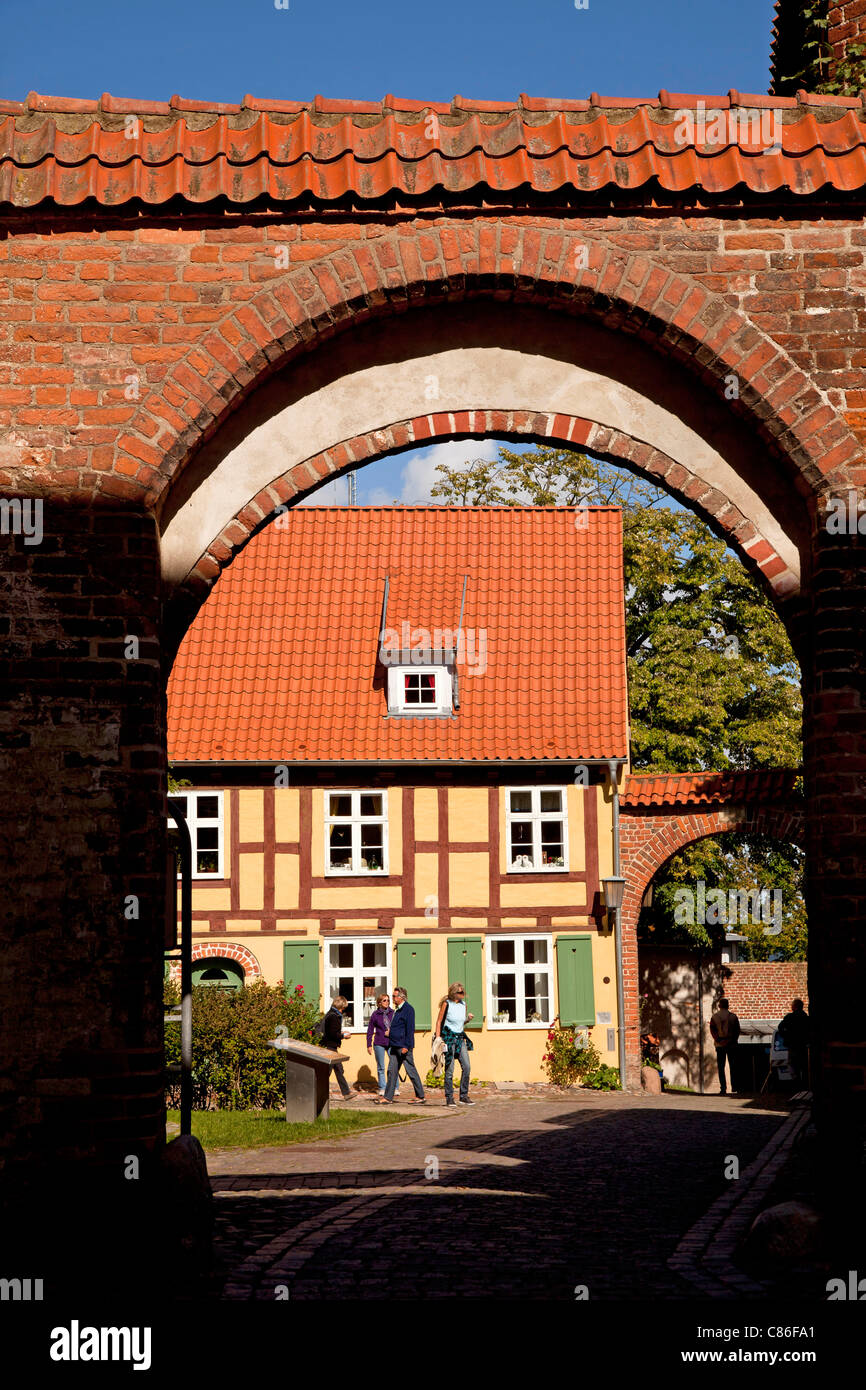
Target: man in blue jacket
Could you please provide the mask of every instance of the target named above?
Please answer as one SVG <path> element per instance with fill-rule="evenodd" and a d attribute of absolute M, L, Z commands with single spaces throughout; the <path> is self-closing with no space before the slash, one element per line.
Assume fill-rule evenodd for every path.
<path fill-rule="evenodd" d="M 397 986 L 393 991 L 394 1005 L 394 1015 L 391 1021 L 389 1037 L 389 1072 L 384 1096 L 375 1103 L 384 1104 L 393 1104 L 401 1065 L 405 1067 L 406 1074 L 412 1083 L 415 1093 L 415 1104 L 427 1103 L 422 1083 L 414 1063 L 413 1051 L 415 1038 L 415 1011 L 408 1001 L 406 991 Z"/>

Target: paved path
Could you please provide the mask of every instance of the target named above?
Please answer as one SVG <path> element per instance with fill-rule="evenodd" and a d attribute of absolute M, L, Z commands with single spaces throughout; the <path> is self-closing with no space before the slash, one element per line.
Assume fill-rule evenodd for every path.
<path fill-rule="evenodd" d="M 537 1098 L 513 1094 L 492 1095 L 446 1116 L 440 1096 L 413 1111 L 420 1121 L 332 1141 L 207 1155 L 216 1198 L 218 1278 L 215 1296 L 230 1299 L 452 1298 L 458 1296 L 573 1301 L 577 1285 L 585 1285 L 590 1299 L 689 1298 L 695 1289 L 666 1264 L 682 1236 L 729 1186 L 724 1174 L 730 1155 L 738 1157 L 743 1172 L 788 1113 L 759 1099 L 581 1093 L 576 1097 Z M 386 1254 L 400 1232 L 402 1273 L 392 1273 Z"/>

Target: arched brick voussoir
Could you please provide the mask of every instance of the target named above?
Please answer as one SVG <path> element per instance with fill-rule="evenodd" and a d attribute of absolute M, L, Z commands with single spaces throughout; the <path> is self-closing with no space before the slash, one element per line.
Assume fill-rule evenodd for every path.
<path fill-rule="evenodd" d="M 287 507 L 327 479 L 409 446 L 454 438 L 483 438 L 492 434 L 522 442 L 529 440 L 561 447 L 586 448 L 614 463 L 622 463 L 668 489 L 674 497 L 700 513 L 722 533 L 776 597 L 783 600 L 794 584 L 784 560 L 746 518 L 722 495 L 662 451 L 622 433 L 577 416 L 544 414 L 520 409 L 508 411 L 481 409 L 462 412 L 438 412 L 397 422 L 387 428 L 343 441 L 293 467 L 252 498 L 229 522 L 201 556 L 177 593 L 186 595 L 192 607 L 200 605 L 221 573 L 262 525 L 272 522 Z"/>
<path fill-rule="evenodd" d="M 104 480 L 159 511 L 168 489 L 192 455 L 255 387 L 302 351 L 351 326 L 428 301 L 485 296 L 517 302 L 536 302 L 601 319 L 608 326 L 639 335 L 704 379 L 786 457 L 802 475 L 810 492 L 844 484 L 852 475 L 861 454 L 855 436 L 799 367 L 743 314 L 695 280 L 671 271 L 648 255 L 609 246 L 600 232 L 589 236 L 571 228 L 479 222 L 404 227 L 382 238 L 352 242 L 322 258 L 290 270 L 213 326 L 141 403 L 118 445 L 114 472 Z"/>
<path fill-rule="evenodd" d="M 227 941 L 217 942 L 194 942 L 192 946 L 191 957 L 193 963 L 209 959 L 225 959 L 235 962 L 243 967 L 245 979 L 249 983 L 262 978 L 262 972 L 258 960 L 250 950 L 241 944 Z M 170 967 L 171 979 L 180 979 L 180 962 L 171 962 Z"/>

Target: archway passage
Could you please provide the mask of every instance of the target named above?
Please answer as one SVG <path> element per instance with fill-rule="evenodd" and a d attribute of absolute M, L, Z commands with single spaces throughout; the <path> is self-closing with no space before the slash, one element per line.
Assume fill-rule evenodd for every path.
<path fill-rule="evenodd" d="M 164 688 L 173 647 L 195 604 L 254 527 L 327 476 L 409 443 L 425 421 L 431 437 L 488 432 L 573 443 L 587 427 L 587 445 L 664 482 L 705 514 L 776 590 L 804 675 L 809 911 L 822 923 L 810 964 L 810 1001 L 822 1027 L 820 1097 L 852 1163 L 862 1122 L 866 1050 L 859 1021 L 866 950 L 866 654 L 866 536 L 856 523 L 866 484 L 859 378 L 864 258 L 858 124 L 851 110 L 817 100 L 780 102 L 781 149 L 762 153 L 735 132 L 728 158 L 671 140 L 679 97 L 659 100 L 613 110 L 602 101 L 438 112 L 440 131 L 415 148 L 424 126 L 419 110 L 287 109 L 274 115 L 267 155 L 255 146 L 262 110 L 191 112 L 188 103 L 140 113 L 141 133 L 131 158 L 108 101 L 54 113 L 46 99 L 9 111 L 6 272 L 13 289 L 0 340 L 11 383 L 0 397 L 0 485 L 12 498 L 44 502 L 39 515 L 3 507 L 3 576 L 9 632 L 4 654 L 4 959 L 9 996 L 0 1012 L 10 1171 L 23 1186 L 75 1159 L 106 1172 L 131 1151 L 154 1155 L 162 1143 L 161 1008 L 165 794 Z M 842 496 L 854 528 L 828 530 L 826 504 Z M 728 113 L 737 95 L 712 100 Z"/>
<path fill-rule="evenodd" d="M 655 875 L 678 851 L 709 836 L 733 832 L 759 834 L 802 845 L 805 839 L 804 805 L 794 789 L 799 774 L 796 770 L 758 770 L 743 772 L 689 774 L 632 774 L 625 779 L 621 800 L 622 872 L 627 884 L 623 906 L 623 958 L 626 977 L 636 983 L 627 994 L 626 1025 L 629 1034 L 629 1057 L 640 1058 L 637 1000 L 638 960 L 638 923 L 642 902 Z"/>

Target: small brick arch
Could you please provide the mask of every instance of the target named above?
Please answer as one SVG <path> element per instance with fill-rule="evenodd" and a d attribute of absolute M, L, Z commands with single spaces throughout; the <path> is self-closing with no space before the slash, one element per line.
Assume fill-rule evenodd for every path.
<path fill-rule="evenodd" d="M 253 953 L 246 947 L 240 944 L 231 942 L 193 942 L 191 956 L 193 964 L 199 961 L 218 958 L 230 960 L 243 967 L 246 984 L 262 978 L 261 968 Z M 173 980 L 180 980 L 180 963 L 174 960 L 170 965 L 170 975 Z"/>
<path fill-rule="evenodd" d="M 638 1007 L 638 956 L 637 927 L 643 897 L 656 872 L 683 847 L 708 837 L 729 832 L 761 834 L 805 846 L 805 813 L 795 793 L 796 770 L 758 771 L 730 774 L 687 774 L 667 778 L 638 773 L 626 779 L 621 805 L 621 872 L 627 884 L 622 911 L 622 943 L 625 996 L 626 1047 L 630 1084 L 637 1084 L 640 1066 Z M 668 785 L 661 797 L 656 789 L 662 781 Z"/>
<path fill-rule="evenodd" d="M 730 303 L 698 282 L 640 254 L 608 245 L 601 236 L 550 225 L 514 227 L 495 235 L 464 221 L 412 228 L 344 248 L 270 279 L 268 286 L 213 326 L 144 400 L 118 443 L 113 468 L 98 484 L 127 498 L 137 495 L 160 513 L 168 492 L 196 451 L 255 388 L 301 352 L 343 330 L 421 303 L 483 297 L 556 308 L 601 319 L 615 330 L 638 335 L 706 381 L 720 398 L 732 375 L 739 381 L 738 396 L 728 406 L 747 419 L 776 454 L 793 464 L 802 496 L 857 483 L 860 451 L 855 436 L 817 388 L 785 352 Z"/>

